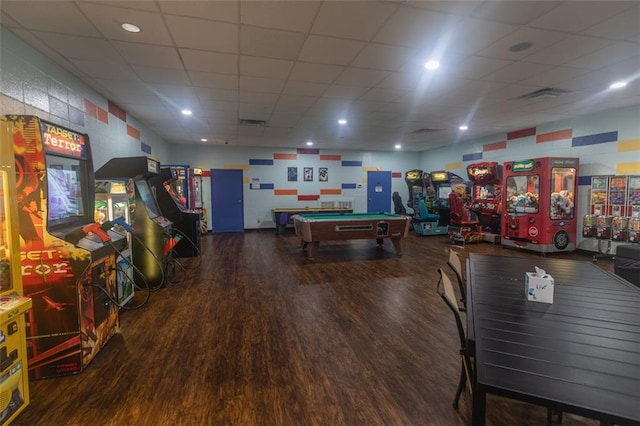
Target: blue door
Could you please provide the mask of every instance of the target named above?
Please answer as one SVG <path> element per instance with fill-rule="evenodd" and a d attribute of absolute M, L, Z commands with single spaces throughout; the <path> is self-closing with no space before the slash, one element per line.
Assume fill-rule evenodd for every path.
<path fill-rule="evenodd" d="M 243 171 L 232 169 L 211 169 L 211 181 L 212 233 L 237 232 L 244 232 L 243 186 Z"/>
<path fill-rule="evenodd" d="M 393 211 L 391 207 L 392 202 L 391 189 L 391 171 L 369 171 L 367 174 L 367 213 L 378 213 L 383 212 L 390 213 Z"/>

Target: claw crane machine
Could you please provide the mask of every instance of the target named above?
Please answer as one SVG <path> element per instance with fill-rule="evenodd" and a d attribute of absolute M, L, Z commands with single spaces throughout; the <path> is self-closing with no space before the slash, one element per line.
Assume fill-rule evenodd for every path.
<path fill-rule="evenodd" d="M 579 158 L 556 158 L 547 157 L 517 161 L 505 162 L 503 166 L 503 202 L 504 210 L 502 224 L 502 245 L 516 247 L 543 253 L 566 251 L 575 251 L 576 244 L 577 215 L 575 209 L 579 162 Z"/>
<path fill-rule="evenodd" d="M 25 312 L 31 308 L 32 303 L 31 299 L 23 296 L 18 226 L 17 219 L 18 212 L 12 144 L 12 126 L 8 123 L 0 122 L 0 425 L 10 424 L 29 403 L 29 393 L 27 365 Z"/>

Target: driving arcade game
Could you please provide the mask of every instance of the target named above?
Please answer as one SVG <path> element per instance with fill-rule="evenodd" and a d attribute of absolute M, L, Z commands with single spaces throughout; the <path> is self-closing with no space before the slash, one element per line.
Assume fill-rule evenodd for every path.
<path fill-rule="evenodd" d="M 173 246 L 178 242 L 172 237 L 173 223 L 162 215 L 148 180 L 160 173 L 160 162 L 144 156 L 139 157 L 113 158 L 107 162 L 95 172 L 96 179 L 104 180 L 125 179 L 129 178 L 133 180 L 135 192 L 135 202 L 131 214 L 131 225 L 133 229 L 131 237 L 131 246 L 134 269 L 134 280 L 137 288 L 146 288 L 157 289 L 170 282 L 172 272 L 171 263 Z"/>
<path fill-rule="evenodd" d="M 116 303 L 116 251 L 125 248 L 126 238 L 110 230 L 109 224 L 101 226 L 94 221 L 94 188 L 92 160 L 88 136 L 40 119 L 34 116 L 8 115 L 1 118 L 13 125 L 13 139 L 18 209 L 18 221 L 24 294 L 32 299 L 33 305 L 27 316 L 27 348 L 29 376 L 33 379 L 80 373 L 115 333 L 119 323 L 118 309 Z"/>
<path fill-rule="evenodd" d="M 15 171 L 13 162 L 12 129 L 9 123 L 0 121 L 0 425 L 9 425 L 29 403 L 29 388 L 27 366 L 25 312 L 33 306 L 31 299 L 23 296 L 18 225 L 17 218 L 18 213 L 16 199 Z"/>
<path fill-rule="evenodd" d="M 567 251 L 574 251 L 576 247 L 577 216 L 575 207 L 578 184 L 579 158 L 556 158 L 546 157 L 518 161 L 504 162 L 503 167 L 503 202 L 504 210 L 502 224 L 502 245 L 521 248 L 544 253 Z"/>
<path fill-rule="evenodd" d="M 173 249 L 175 256 L 179 258 L 188 257 L 197 257 L 200 253 L 201 246 L 200 239 L 201 235 L 200 228 L 200 213 L 192 209 L 188 209 L 179 193 L 177 188 L 183 186 L 178 178 L 176 168 L 162 167 L 158 176 L 152 177 L 149 181 L 155 194 L 162 215 L 173 222 L 173 230 L 179 240 Z"/>

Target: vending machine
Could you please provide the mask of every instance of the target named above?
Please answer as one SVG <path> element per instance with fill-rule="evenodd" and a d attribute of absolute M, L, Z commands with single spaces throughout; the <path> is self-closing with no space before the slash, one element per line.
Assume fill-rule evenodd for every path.
<path fill-rule="evenodd" d="M 546 157 L 503 163 L 503 200 L 504 210 L 502 224 L 502 245 L 517 247 L 544 253 L 564 251 L 572 251 L 576 249 L 576 237 L 577 219 L 575 209 L 579 163 L 578 158 L 558 158 Z"/>
<path fill-rule="evenodd" d="M 495 162 L 478 163 L 467 165 L 467 173 L 472 185 L 472 198 L 470 208 L 476 215 L 482 229 L 483 240 L 495 243 L 500 243 L 502 206 L 502 166 Z"/>
<path fill-rule="evenodd" d="M 108 222 L 114 223 L 112 230 L 125 236 L 127 243 L 126 247 L 116 255 L 116 272 L 117 298 L 119 306 L 123 306 L 133 298 L 135 290 L 133 271 L 133 262 L 131 250 L 131 216 L 130 211 L 135 208 L 135 191 L 131 179 L 121 180 L 95 180 L 95 221 L 102 225 Z"/>
<path fill-rule="evenodd" d="M 632 243 L 640 243 L 640 176 L 630 176 L 629 179 L 629 198 L 628 196 L 629 204 L 627 210 L 629 216 L 628 229 L 628 241 Z"/>
<path fill-rule="evenodd" d="M 94 186 L 92 160 L 88 136 L 32 116 L 9 115 L 1 118 L 13 125 L 13 155 L 15 164 L 21 263 L 24 294 L 32 299 L 33 307 L 27 316 L 27 352 L 30 378 L 35 379 L 77 373 L 83 370 L 112 336 L 116 333 L 119 322 L 116 291 L 115 254 L 126 246 L 126 238 L 111 230 L 109 224 L 102 226 L 94 221 Z"/>
<path fill-rule="evenodd" d="M 12 129 L 9 123 L 0 121 L 0 425 L 10 424 L 30 403 L 27 363 L 25 312 L 31 308 L 32 302 L 30 298 L 23 296 L 23 291 L 20 256 L 18 224 L 17 219 L 18 214 L 14 164 L 13 163 Z"/>

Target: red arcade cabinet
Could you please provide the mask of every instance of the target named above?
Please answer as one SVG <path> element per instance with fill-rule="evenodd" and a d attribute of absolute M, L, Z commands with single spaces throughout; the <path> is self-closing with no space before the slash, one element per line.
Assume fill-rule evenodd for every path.
<path fill-rule="evenodd" d="M 472 185 L 472 199 L 470 208 L 477 216 L 482 228 L 483 239 L 495 243 L 500 242 L 502 203 L 501 193 L 502 191 L 502 167 L 496 162 L 485 162 L 467 165 L 467 173 Z"/>
<path fill-rule="evenodd" d="M 502 244 L 506 246 L 518 247 L 543 253 L 565 251 L 572 251 L 576 249 L 576 238 L 577 216 L 575 211 L 579 158 L 553 158 L 547 157 L 518 161 L 506 162 L 503 166 L 503 199 L 504 211 L 502 225 Z"/>
<path fill-rule="evenodd" d="M 1 118 L 13 125 L 13 151 L 15 160 L 21 264 L 24 289 L 24 295 L 32 299 L 33 305 L 27 316 L 27 348 L 29 375 L 32 380 L 80 372 L 115 333 L 119 322 L 116 289 L 116 251 L 124 248 L 127 242 L 122 235 L 104 229 L 94 222 L 94 193 L 93 170 L 88 136 L 40 119 L 34 116 L 7 115 Z"/>

